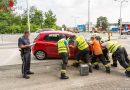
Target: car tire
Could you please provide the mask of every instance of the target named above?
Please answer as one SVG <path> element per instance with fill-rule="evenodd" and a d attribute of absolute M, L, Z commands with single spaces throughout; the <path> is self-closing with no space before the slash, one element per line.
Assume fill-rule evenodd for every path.
<path fill-rule="evenodd" d="M 42 51 L 43 50 L 39 50 L 35 52 L 35 56 L 37 60 L 44 60 L 48 57 L 47 56 L 46 52 Z"/>

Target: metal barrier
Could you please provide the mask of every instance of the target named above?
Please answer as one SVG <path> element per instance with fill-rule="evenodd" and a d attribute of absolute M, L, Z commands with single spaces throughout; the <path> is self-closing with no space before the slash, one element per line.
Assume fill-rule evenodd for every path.
<path fill-rule="evenodd" d="M 24 34 L 0 34 L 0 45 L 3 44 L 17 44 L 18 42 L 18 38 L 22 36 Z M 33 42 L 33 41 L 38 34 L 39 33 L 32 33 L 30 37 L 30 41 Z"/>

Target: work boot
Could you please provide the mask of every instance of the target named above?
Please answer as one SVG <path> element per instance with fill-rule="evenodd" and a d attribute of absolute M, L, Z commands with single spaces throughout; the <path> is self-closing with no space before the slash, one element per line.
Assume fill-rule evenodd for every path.
<path fill-rule="evenodd" d="M 92 73 L 93 72 L 92 65 L 89 65 L 89 72 Z"/>
<path fill-rule="evenodd" d="M 33 74 L 35 73 L 30 71 L 26 73 L 29 74 L 27 75 Z"/>
<path fill-rule="evenodd" d="M 117 67 L 117 63 L 114 63 L 110 65 L 113 67 Z"/>
<path fill-rule="evenodd" d="M 106 73 L 110 73 L 110 67 L 106 67 Z"/>
<path fill-rule="evenodd" d="M 99 65 L 94 65 L 93 69 L 94 67 L 94 69 L 99 70 Z"/>
<path fill-rule="evenodd" d="M 78 68 L 80 64 L 78 63 L 73 63 L 72 67 L 73 66 L 75 67 Z"/>
<path fill-rule="evenodd" d="M 107 63 L 110 63 L 110 60 L 107 60 Z"/>
<path fill-rule="evenodd" d="M 29 76 L 25 75 L 23 75 L 23 78 L 27 79 L 31 78 Z"/>
<path fill-rule="evenodd" d="M 65 73 L 61 73 L 61 79 L 69 79 L 69 78 L 68 75 L 67 77 Z"/>
<path fill-rule="evenodd" d="M 125 73 L 127 77 L 130 77 L 130 71 L 127 71 L 126 69 Z"/>

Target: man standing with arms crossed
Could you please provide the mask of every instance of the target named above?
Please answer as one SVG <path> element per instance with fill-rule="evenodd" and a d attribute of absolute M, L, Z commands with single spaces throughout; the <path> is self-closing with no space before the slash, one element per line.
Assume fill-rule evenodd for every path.
<path fill-rule="evenodd" d="M 62 60 L 62 64 L 61 73 L 61 79 L 69 79 L 68 75 L 67 77 L 66 74 L 66 69 L 68 62 L 68 56 L 70 55 L 70 51 L 68 45 L 68 41 L 66 40 L 66 36 L 62 34 L 60 35 L 60 39 L 57 44 L 58 46 L 58 52 Z"/>
<path fill-rule="evenodd" d="M 30 41 L 29 38 L 30 34 L 27 30 L 25 33 L 24 31 L 24 35 L 18 39 L 18 46 L 20 49 L 22 61 L 23 62 L 22 66 L 22 70 L 23 78 L 27 79 L 31 78 L 27 75 L 33 74 L 34 74 L 34 73 L 30 71 L 30 67 L 31 57 L 31 46 L 33 45 L 30 45 Z"/>

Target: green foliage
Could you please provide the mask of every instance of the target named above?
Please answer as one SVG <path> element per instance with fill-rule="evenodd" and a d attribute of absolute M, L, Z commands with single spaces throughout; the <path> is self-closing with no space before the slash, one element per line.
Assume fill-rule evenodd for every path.
<path fill-rule="evenodd" d="M 51 28 L 56 29 L 57 25 L 56 27 L 56 20 L 57 22 L 56 15 L 55 16 L 51 10 L 49 10 L 49 11 L 44 13 L 44 18 L 45 16 L 44 21 L 44 27 L 47 28 Z"/>
<path fill-rule="evenodd" d="M 64 28 L 64 30 L 67 30 L 67 26 L 64 24 L 63 23 L 62 28 Z"/>
<path fill-rule="evenodd" d="M 32 23 L 30 26 L 31 30 L 31 32 L 34 32 L 38 30 L 39 29 L 40 29 L 38 25 Z"/>
<path fill-rule="evenodd" d="M 32 23 L 38 25 L 41 29 L 43 25 L 43 14 L 41 10 L 37 10 L 36 8 L 32 7 L 30 10 L 31 16 L 30 14 L 31 22 Z"/>
<path fill-rule="evenodd" d="M 27 30 L 28 30 L 28 24 L 27 20 L 28 22 L 27 15 L 27 10 L 25 10 L 23 14 L 20 16 L 17 15 L 11 11 L 6 11 L 2 10 L 4 11 L 0 11 L 0 33 L 4 34 L 5 33 L 22 33 Z M 44 15 L 42 11 L 37 9 L 36 7 L 32 6 L 30 9 L 30 26 L 31 32 L 34 32 L 38 30 L 38 29 L 47 28 L 60 29 L 60 27 L 56 25 L 56 14 L 55 16 L 51 10 L 48 10 L 50 11 L 44 13 Z M 8 5 L 8 4 L 9 3 L 5 4 Z M 1 7 L 1 2 L 0 5 Z"/>
<path fill-rule="evenodd" d="M 102 30 L 106 30 L 106 29 L 108 26 L 108 22 L 107 17 L 99 16 L 101 17 L 97 18 L 97 22 L 96 26 L 97 28 L 102 27 Z"/>

